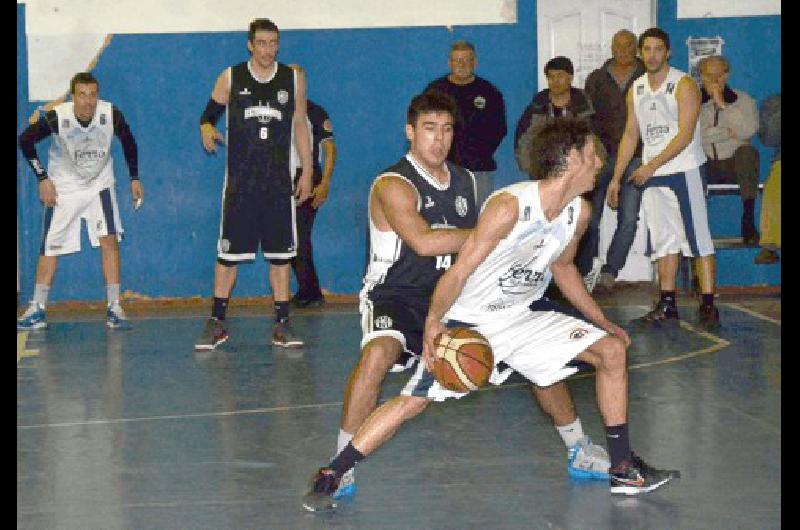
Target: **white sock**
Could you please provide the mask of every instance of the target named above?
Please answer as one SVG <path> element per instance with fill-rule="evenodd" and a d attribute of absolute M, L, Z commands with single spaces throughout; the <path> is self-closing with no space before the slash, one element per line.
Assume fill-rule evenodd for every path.
<path fill-rule="evenodd" d="M 108 304 L 110 305 L 114 303 L 119 301 L 120 295 L 120 284 L 108 284 L 106 285 Z"/>
<path fill-rule="evenodd" d="M 568 449 L 574 446 L 584 435 L 581 422 L 578 416 L 573 423 L 563 426 L 555 426 L 561 436 L 565 444 Z"/>
<path fill-rule="evenodd" d="M 41 307 L 45 307 L 49 296 L 50 286 L 46 284 L 35 284 L 33 299 L 34 302 L 38 303 Z"/>
<path fill-rule="evenodd" d="M 347 445 L 352 440 L 354 435 L 350 433 L 345 432 L 344 430 L 340 429 L 337 441 L 337 449 L 336 454 L 338 455 Z"/>

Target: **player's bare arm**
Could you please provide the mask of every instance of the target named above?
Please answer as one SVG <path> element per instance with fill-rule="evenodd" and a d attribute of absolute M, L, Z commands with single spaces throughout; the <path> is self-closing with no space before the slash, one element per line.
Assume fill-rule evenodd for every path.
<path fill-rule="evenodd" d="M 419 213 L 417 207 L 419 197 L 415 189 L 401 177 L 395 175 L 387 174 L 380 177 L 375 184 L 370 198 L 373 221 L 380 230 L 396 232 L 403 242 L 420 256 L 435 256 L 459 252 L 470 230 L 431 228 Z"/>
<path fill-rule="evenodd" d="M 434 337 L 445 330 L 441 321 L 447 311 L 459 296 L 468 278 L 499 244 L 513 229 L 519 217 L 518 199 L 509 193 L 500 193 L 487 202 L 475 228 L 465 241 L 454 264 L 445 272 L 439 280 L 432 296 L 423 336 L 423 358 L 430 371 L 433 365 Z"/>
<path fill-rule="evenodd" d="M 633 157 L 637 145 L 639 140 L 640 133 L 634 110 L 632 86 L 628 91 L 626 97 L 627 115 L 625 129 L 621 138 L 612 178 L 609 184 L 607 191 L 606 200 L 610 207 L 616 209 L 618 205 L 619 193 L 622 175 Z"/>
<path fill-rule="evenodd" d="M 230 75 L 230 69 L 226 68 L 218 77 L 212 90 L 211 99 L 217 104 L 223 106 L 227 106 L 229 99 L 230 86 L 231 82 Z M 210 123 L 203 123 L 201 126 L 201 139 L 205 150 L 210 153 L 216 152 L 216 142 L 225 142 L 222 136 L 214 125 Z"/>
<path fill-rule="evenodd" d="M 306 83 L 305 73 L 300 69 L 294 69 L 296 90 L 295 105 L 293 120 L 294 133 L 297 145 L 297 149 L 302 165 L 302 173 L 298 181 L 296 193 L 296 197 L 301 204 L 311 195 L 313 168 L 311 146 L 310 147 L 307 114 Z"/>
<path fill-rule="evenodd" d="M 626 346 L 630 345 L 630 339 L 624 330 L 606 318 L 601 309 L 586 289 L 585 284 L 574 262 L 575 256 L 579 242 L 588 225 L 591 215 L 591 203 L 582 199 L 581 211 L 575 233 L 562 254 L 555 260 L 551 266 L 554 281 L 566 299 L 589 320 L 610 333 L 617 336 L 625 342 Z"/>
<path fill-rule="evenodd" d="M 639 168 L 631 175 L 631 179 L 639 186 L 650 178 L 658 168 L 670 161 L 687 147 L 693 138 L 701 107 L 701 96 L 698 86 L 690 76 L 685 76 L 679 81 L 676 92 L 676 98 L 678 105 L 678 133 L 667 145 L 664 150 L 647 163 Z"/>
<path fill-rule="evenodd" d="M 324 153 L 325 162 L 322 171 L 322 178 L 319 184 L 312 190 L 312 206 L 317 209 L 326 201 L 329 193 L 332 173 L 334 169 L 336 158 L 336 148 L 333 138 L 329 138 L 322 142 L 322 149 Z"/>

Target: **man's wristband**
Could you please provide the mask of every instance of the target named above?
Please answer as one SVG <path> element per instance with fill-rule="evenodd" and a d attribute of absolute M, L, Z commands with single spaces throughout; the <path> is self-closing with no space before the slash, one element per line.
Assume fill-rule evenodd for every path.
<path fill-rule="evenodd" d="M 202 126 L 207 124 L 213 126 L 217 121 L 225 109 L 225 106 L 217 102 L 212 98 L 210 98 L 204 111 L 201 116 L 200 122 Z"/>

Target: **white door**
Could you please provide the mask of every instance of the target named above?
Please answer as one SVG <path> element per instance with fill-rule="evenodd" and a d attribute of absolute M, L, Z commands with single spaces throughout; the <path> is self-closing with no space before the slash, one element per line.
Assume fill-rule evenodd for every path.
<path fill-rule="evenodd" d="M 646 29 L 655 25 L 655 0 L 537 0 L 538 78 L 538 91 L 548 87 L 543 69 L 548 60 L 556 56 L 565 56 L 571 59 L 575 70 L 573 81 L 575 87 L 582 88 L 589 73 L 600 66 L 611 57 L 611 38 L 619 29 L 627 29 L 638 35 Z M 646 243 L 646 230 L 640 214 L 637 232 L 624 267 L 619 272 L 617 280 L 630 281 L 648 281 L 653 279 L 653 268 L 649 259 L 644 255 Z M 601 221 L 598 254 L 605 263 L 605 256 L 616 226 L 616 213 L 606 207 Z"/>
<path fill-rule="evenodd" d="M 555 56 L 565 56 L 571 59 L 575 69 L 573 85 L 583 89 L 585 79 L 591 71 L 597 68 L 607 59 L 611 57 L 610 42 L 614 33 L 621 29 L 628 29 L 637 35 L 646 29 L 654 25 L 655 11 L 652 6 L 655 0 L 537 0 L 538 90 L 545 89 L 547 85 L 543 70 L 545 63 Z"/>

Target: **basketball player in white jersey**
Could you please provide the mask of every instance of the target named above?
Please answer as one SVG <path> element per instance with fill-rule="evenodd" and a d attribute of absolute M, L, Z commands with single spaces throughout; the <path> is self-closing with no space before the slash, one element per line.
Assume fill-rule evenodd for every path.
<path fill-rule="evenodd" d="M 20 147 L 39 181 L 39 197 L 45 208 L 42 240 L 35 281 L 34 295 L 28 308 L 17 322 L 17 328 L 22 330 L 41 329 L 47 326 L 45 308 L 56 269 L 58 257 L 80 251 L 81 219 L 85 219 L 91 246 L 101 248 L 102 269 L 106 284 L 107 305 L 107 327 L 112 328 L 128 328 L 129 323 L 120 305 L 120 261 L 118 244 L 123 234 L 116 197 L 111 142 L 115 135 L 120 139 L 131 179 L 131 190 L 135 210 L 142 204 L 143 190 L 138 174 L 138 159 L 136 142 L 120 110 L 109 102 L 98 99 L 99 83 L 89 72 L 81 72 L 72 77 L 70 84 L 71 100 L 56 105 L 23 131 L 20 137 Z M 53 136 L 48 157 L 48 169 L 43 168 L 34 145 L 49 136 Z"/>
<path fill-rule="evenodd" d="M 657 327 L 677 324 L 676 277 L 681 253 L 697 258 L 702 299 L 698 314 L 700 326 L 713 330 L 719 326 L 719 313 L 714 304 L 715 280 L 715 265 L 714 248 L 708 224 L 706 204 L 701 175 L 706 158 L 703 149 L 698 121 L 701 105 L 701 94 L 695 81 L 687 74 L 669 66 L 670 49 L 669 36 L 660 28 L 650 28 L 639 36 L 639 50 L 647 71 L 635 81 L 627 95 L 627 118 L 625 130 L 621 139 L 613 179 L 618 183 L 632 157 L 640 136 L 643 143 L 642 164 L 629 178 L 636 185 L 644 188 L 642 197 L 645 219 L 649 231 L 652 250 L 651 259 L 656 260 L 661 296 L 654 309 L 635 322 L 644 326 Z M 610 193 L 608 199 L 610 206 L 615 207 L 619 197 Z"/>
<path fill-rule="evenodd" d="M 474 231 L 467 237 L 454 264 L 441 276 L 432 296 L 423 336 L 424 359 L 400 395 L 386 402 L 372 413 L 339 456 L 317 474 L 314 490 L 306 497 L 304 506 L 318 508 L 336 505 L 330 500 L 341 475 L 387 441 L 404 422 L 420 414 L 430 402 L 466 396 L 443 388 L 431 375 L 433 340 L 438 333 L 447 331 L 445 326 L 471 326 L 484 335 L 493 347 L 495 366 L 489 382 L 500 385 L 514 370 L 541 387 L 553 386 L 578 370 L 566 365 L 575 358 L 593 365 L 596 370 L 597 398 L 607 429 L 611 462 L 610 479 L 612 493 L 634 494 L 654 490 L 678 474 L 652 469 L 630 450 L 627 431 L 627 383 L 626 350 L 631 341 L 623 329 L 608 320 L 589 294 L 574 263 L 577 244 L 588 223 L 591 207 L 580 195 L 593 189 L 602 162 L 595 152 L 596 140 L 587 122 L 572 117 L 547 122 L 533 138 L 531 157 L 532 174 L 545 176 L 542 181 L 518 183 L 493 193 L 486 203 Z M 543 297 L 552 277 L 566 298 L 585 318 L 570 316 Z"/>

